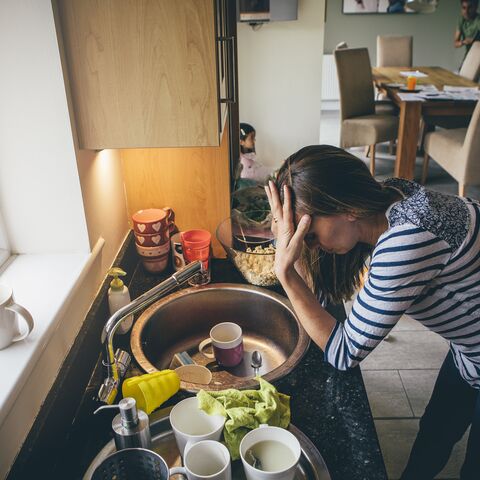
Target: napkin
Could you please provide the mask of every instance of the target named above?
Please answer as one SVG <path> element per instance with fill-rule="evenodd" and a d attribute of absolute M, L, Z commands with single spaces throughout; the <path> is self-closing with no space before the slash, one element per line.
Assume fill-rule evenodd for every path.
<path fill-rule="evenodd" d="M 423 78 L 428 77 L 428 75 L 424 73 L 417 70 L 418 71 L 402 71 L 400 72 L 400 76 L 405 77 L 410 77 L 408 76 L 419 78 Z"/>
<path fill-rule="evenodd" d="M 213 391 L 207 392 L 201 389 L 197 394 L 200 408 L 208 414 L 213 415 L 223 415 L 226 419 L 224 430 L 224 439 L 233 461 L 238 459 L 240 442 L 247 433 L 263 424 L 287 428 L 290 422 L 290 397 L 277 391 L 275 387 L 260 377 L 256 377 L 260 384 L 260 390 L 243 390 L 229 389 L 221 391 Z"/>

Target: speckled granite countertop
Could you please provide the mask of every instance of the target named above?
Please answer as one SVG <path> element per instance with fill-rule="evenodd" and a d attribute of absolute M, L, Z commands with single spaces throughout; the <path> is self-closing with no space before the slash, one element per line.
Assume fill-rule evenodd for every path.
<path fill-rule="evenodd" d="M 335 369 L 323 360 L 323 352 L 312 342 L 307 353 L 299 365 L 288 375 L 281 380 L 274 383 L 278 390 L 291 396 L 292 422 L 310 438 L 322 454 L 333 480 L 386 480 L 387 477 L 369 404 L 359 367 L 343 373 Z M 245 283 L 242 277 L 227 260 L 214 260 L 212 267 L 212 283 Z M 133 298 L 158 284 L 159 278 L 145 273 L 140 265 L 134 274 L 130 287 Z M 343 320 L 344 310 L 337 307 L 329 310 L 336 318 Z M 169 403 L 176 403 L 178 399 L 173 397 Z M 280 288 L 273 288 L 277 292 L 282 293 Z"/>

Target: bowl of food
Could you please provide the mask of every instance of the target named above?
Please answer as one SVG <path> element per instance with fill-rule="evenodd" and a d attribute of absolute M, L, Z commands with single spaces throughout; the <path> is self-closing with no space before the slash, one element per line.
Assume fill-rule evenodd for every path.
<path fill-rule="evenodd" d="M 231 216 L 220 223 L 216 231 L 216 236 L 226 252 L 228 257 L 236 267 L 248 283 L 260 286 L 270 286 L 278 284 L 278 280 L 274 272 L 275 248 L 275 240 L 271 228 L 272 214 L 268 211 L 254 211 L 240 212 L 234 210 Z"/>

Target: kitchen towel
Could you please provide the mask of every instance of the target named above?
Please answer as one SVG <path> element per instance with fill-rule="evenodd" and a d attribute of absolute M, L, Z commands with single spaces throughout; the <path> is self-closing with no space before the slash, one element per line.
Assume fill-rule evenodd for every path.
<path fill-rule="evenodd" d="M 224 430 L 224 440 L 233 460 L 238 459 L 240 442 L 247 433 L 263 424 L 284 428 L 288 428 L 290 421 L 290 397 L 277 391 L 275 387 L 261 378 L 256 377 L 260 384 L 260 390 L 243 390 L 229 389 L 221 391 L 213 391 L 207 392 L 201 389 L 197 394 L 200 408 L 210 415 L 218 414 L 223 415 L 226 419 Z"/>

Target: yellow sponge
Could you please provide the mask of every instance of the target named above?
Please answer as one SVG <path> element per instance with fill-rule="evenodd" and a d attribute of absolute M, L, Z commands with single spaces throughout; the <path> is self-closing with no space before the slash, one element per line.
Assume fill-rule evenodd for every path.
<path fill-rule="evenodd" d="M 172 370 L 163 370 L 157 372 L 129 378 L 124 381 L 122 387 L 122 391 L 123 397 L 133 397 L 136 401 L 138 408 L 149 414 L 177 392 L 180 387 L 180 379 L 176 372 Z"/>

